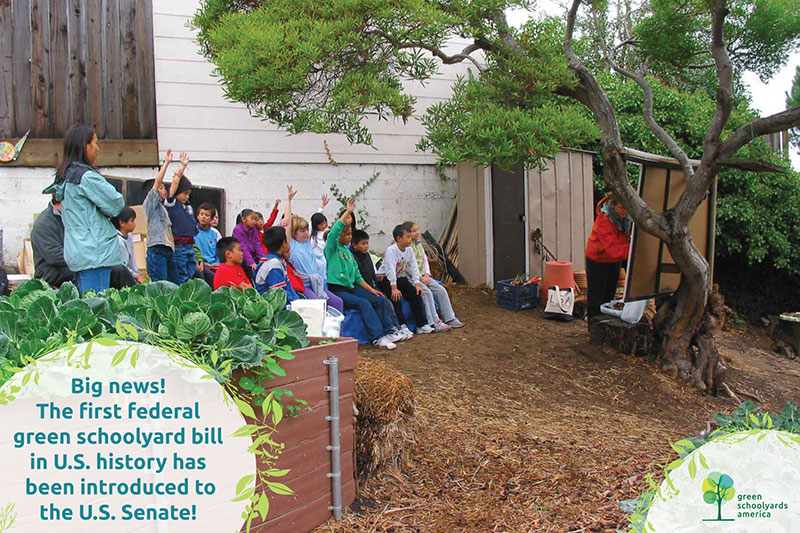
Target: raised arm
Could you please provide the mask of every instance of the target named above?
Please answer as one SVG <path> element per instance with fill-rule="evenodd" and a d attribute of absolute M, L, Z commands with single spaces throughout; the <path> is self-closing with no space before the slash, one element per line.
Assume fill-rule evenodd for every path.
<path fill-rule="evenodd" d="M 153 186 L 154 190 L 158 191 L 163 182 L 164 177 L 168 167 L 171 162 L 173 158 L 173 154 L 171 149 L 167 149 L 164 162 L 158 172 Z"/>
<path fill-rule="evenodd" d="M 344 224 L 347 224 L 346 220 L 348 216 L 352 214 L 355 208 L 355 203 L 354 198 L 347 199 L 346 210 L 342 214 L 339 220 Z"/>
<path fill-rule="evenodd" d="M 182 177 L 185 170 L 189 163 L 189 158 L 187 152 L 181 152 L 180 155 L 181 166 L 175 171 L 170 187 L 169 193 L 168 197 L 173 198 L 177 192 L 181 177 Z"/>
<path fill-rule="evenodd" d="M 287 238 L 290 238 L 288 228 L 290 227 L 292 214 L 291 205 L 292 200 L 297 193 L 298 192 L 294 190 L 292 185 L 288 185 L 287 188 L 288 192 L 287 197 L 286 207 L 282 218 L 279 225 L 287 228 Z"/>

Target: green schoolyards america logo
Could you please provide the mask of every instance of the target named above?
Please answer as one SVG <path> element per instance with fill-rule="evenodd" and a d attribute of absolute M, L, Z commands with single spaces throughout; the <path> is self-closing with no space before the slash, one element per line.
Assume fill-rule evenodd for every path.
<path fill-rule="evenodd" d="M 664 481 L 658 486 L 650 477 L 651 490 L 643 495 L 631 517 L 631 532 L 694 532 L 717 531 L 746 532 L 796 532 L 800 521 L 800 436 L 792 432 L 766 428 L 761 428 L 746 429 L 719 434 L 704 442 L 685 440 L 672 445 L 681 456 L 665 468 Z"/>

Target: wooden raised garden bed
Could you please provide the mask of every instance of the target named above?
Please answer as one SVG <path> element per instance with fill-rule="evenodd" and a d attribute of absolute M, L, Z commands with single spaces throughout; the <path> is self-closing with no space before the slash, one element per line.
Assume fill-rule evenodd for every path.
<path fill-rule="evenodd" d="M 335 355 L 339 361 L 339 392 L 342 507 L 352 504 L 356 494 L 353 413 L 354 374 L 357 358 L 357 341 L 349 338 L 339 339 L 332 343 L 320 345 L 321 338 L 310 338 L 311 343 L 308 347 L 292 351 L 296 359 L 280 362 L 287 375 L 270 380 L 263 384 L 268 391 L 277 388 L 292 390 L 294 397 L 307 401 L 312 410 L 302 412 L 299 416 L 284 418 L 279 424 L 273 440 L 284 444 L 284 449 L 276 466 L 281 469 L 292 469 L 281 481 L 290 487 L 296 494 L 289 496 L 269 493 L 269 514 L 263 523 L 257 517 L 250 529 L 250 533 L 305 533 L 331 518 L 332 495 L 331 466 L 330 438 L 331 432 L 328 417 L 330 413 L 329 392 L 324 389 L 328 384 L 329 367 L 323 361 Z M 238 369 L 233 375 L 234 384 L 250 373 Z M 257 417 L 262 417 L 260 406 L 253 406 Z M 257 467 L 262 468 L 257 456 Z"/>

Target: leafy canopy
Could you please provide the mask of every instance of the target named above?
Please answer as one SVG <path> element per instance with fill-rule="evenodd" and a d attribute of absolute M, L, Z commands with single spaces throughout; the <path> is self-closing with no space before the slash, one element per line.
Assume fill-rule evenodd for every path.
<path fill-rule="evenodd" d="M 451 100 L 430 108 L 423 121 L 430 133 L 419 148 L 430 148 L 446 162 L 470 160 L 507 166 L 523 161 L 538 162 L 542 156 L 552 155 L 562 146 L 584 142 L 599 135 L 587 113 L 573 102 L 553 95 L 557 87 L 575 84 L 561 49 L 562 23 L 553 19 L 527 25 L 517 33 L 523 54 L 503 44 L 494 15 L 509 7 L 528 6 L 528 0 L 462 0 L 458 2 L 421 0 L 276 0 L 268 2 L 240 2 L 232 0 L 207 0 L 194 18 L 202 48 L 215 65 L 229 99 L 245 103 L 253 115 L 271 120 L 291 132 L 344 133 L 350 142 L 371 144 L 372 140 L 364 116 L 407 121 L 415 115 L 416 98 L 408 93 L 408 80 L 428 80 L 437 72 L 440 58 L 450 63 L 463 60 L 446 42 L 453 36 L 475 43 L 470 52 L 483 48 L 483 55 L 475 55 L 471 70 L 484 73 L 457 80 Z"/>

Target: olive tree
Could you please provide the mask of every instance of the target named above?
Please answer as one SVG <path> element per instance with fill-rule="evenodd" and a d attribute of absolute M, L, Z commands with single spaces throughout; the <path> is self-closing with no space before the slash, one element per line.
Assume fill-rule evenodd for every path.
<path fill-rule="evenodd" d="M 291 132 L 339 132 L 352 142 L 371 143 L 365 116 L 409 120 L 416 104 L 403 81 L 429 79 L 442 64 L 468 63 L 474 73 L 455 82 L 451 99 L 428 108 L 423 119 L 427 131 L 419 147 L 432 150 L 444 162 L 471 161 L 486 165 L 539 164 L 562 146 L 576 146 L 600 138 L 605 183 L 620 199 L 638 227 L 664 241 L 682 274 L 680 287 L 660 310 L 656 323 L 662 340 L 660 353 L 664 366 L 702 389 L 716 391 L 720 361 L 713 339 L 714 317 L 707 313 L 712 287 L 710 267 L 689 236 L 689 222 L 725 162 L 756 137 L 800 125 L 800 107 L 753 120 L 732 131 L 725 131 L 734 105 L 737 73 L 747 68 L 769 78 L 797 45 L 800 31 L 800 2 L 781 0 L 655 0 L 635 6 L 634 15 L 607 40 L 586 39 L 575 31 L 579 10 L 592 13 L 606 8 L 605 3 L 574 0 L 562 18 L 533 18 L 519 29 L 509 26 L 505 13 L 510 8 L 534 9 L 534 2 L 527 0 L 206 0 L 194 18 L 202 50 L 215 65 L 228 98 L 247 104 L 253 115 L 271 120 Z M 641 86 L 645 123 L 680 164 L 687 176 L 687 187 L 674 208 L 662 212 L 647 206 L 628 182 L 619 125 L 612 104 L 597 79 L 598 57 L 617 74 Z M 655 119 L 650 72 L 650 69 L 707 72 L 715 81 L 715 110 L 706 127 L 699 165 L 693 166 L 685 152 Z M 468 44 L 452 49 L 453 36 Z"/>

